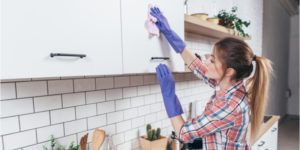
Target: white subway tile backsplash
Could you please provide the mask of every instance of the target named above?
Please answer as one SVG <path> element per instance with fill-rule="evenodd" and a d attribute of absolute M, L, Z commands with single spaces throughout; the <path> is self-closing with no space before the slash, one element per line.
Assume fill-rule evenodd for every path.
<path fill-rule="evenodd" d="M 145 105 L 147 106 L 142 106 L 138 107 L 138 112 L 139 116 L 142 116 L 147 114 L 150 113 L 150 105 Z"/>
<path fill-rule="evenodd" d="M 52 80 L 54 81 L 50 80 L 52 81 L 48 81 L 48 86 L 49 94 L 57 94 L 68 93 L 73 92 L 73 80 Z"/>
<path fill-rule="evenodd" d="M 130 76 L 130 86 L 136 86 L 143 85 L 143 76 Z"/>
<path fill-rule="evenodd" d="M 147 135 L 146 130 L 146 124 L 138 128 L 138 130 L 139 136 L 143 136 Z"/>
<path fill-rule="evenodd" d="M 162 127 L 166 127 L 171 126 L 171 122 L 169 118 L 162 120 Z"/>
<path fill-rule="evenodd" d="M 87 104 L 101 102 L 105 101 L 105 91 L 103 90 L 99 91 L 86 92 L 86 100 Z"/>
<path fill-rule="evenodd" d="M 165 110 L 163 110 L 158 112 L 157 113 L 157 120 L 160 120 L 168 118 L 167 114 Z M 164 107 L 163 105 L 162 107 Z"/>
<path fill-rule="evenodd" d="M 105 126 L 107 121 L 106 119 L 106 115 L 104 114 L 105 115 L 101 115 L 88 118 L 88 129 L 92 129 L 104 126 L 104 124 Z"/>
<path fill-rule="evenodd" d="M 149 114 L 145 116 L 145 119 L 146 123 L 145 121 L 146 124 L 155 122 L 156 120 L 156 113 L 152 113 L 154 114 Z"/>
<path fill-rule="evenodd" d="M 4 137 L 0 136 L 0 150 L 4 150 L 3 147 L 4 147 L 2 141 L 3 141 L 2 138 Z"/>
<path fill-rule="evenodd" d="M 16 90 L 15 83 L 0 83 L 0 89 L 1 91 L 0 100 L 7 99 L 15 99 L 16 97 Z"/>
<path fill-rule="evenodd" d="M 161 103 L 154 103 L 156 104 L 151 104 L 150 107 L 150 111 L 151 113 L 160 111 L 161 109 Z"/>
<path fill-rule="evenodd" d="M 43 111 L 47 110 L 51 110 L 55 109 L 62 108 L 62 104 L 61 95 L 56 95 L 52 96 L 38 97 L 34 97 L 34 106 L 35 112 Z"/>
<path fill-rule="evenodd" d="M 131 142 L 128 142 L 121 144 L 117 146 L 117 150 L 131 150 Z"/>
<path fill-rule="evenodd" d="M 110 102 L 106 102 L 98 103 L 97 106 L 97 110 L 98 110 L 97 114 L 101 114 L 115 111 L 115 101 L 108 101 Z"/>
<path fill-rule="evenodd" d="M 114 81 L 112 77 L 105 77 L 101 78 L 96 78 L 96 89 L 106 89 L 113 88 L 114 86 Z"/>
<path fill-rule="evenodd" d="M 69 135 L 83 131 L 86 131 L 87 129 L 87 120 L 85 119 L 80 119 L 82 120 L 77 120 L 65 123 L 64 126 L 65 131 L 65 135 Z"/>
<path fill-rule="evenodd" d="M 138 138 L 136 139 L 131 140 L 131 149 L 134 150 L 140 150 L 141 148 L 140 147 L 140 143 Z"/>
<path fill-rule="evenodd" d="M 145 117 L 143 116 L 140 117 L 132 119 L 132 128 L 140 127 L 140 126 L 144 125 L 145 119 Z"/>
<path fill-rule="evenodd" d="M 123 119 L 123 111 L 117 111 L 119 112 L 115 112 L 109 113 L 107 115 L 107 123 L 110 124 L 122 121 Z"/>
<path fill-rule="evenodd" d="M 49 126 L 37 129 L 37 139 L 39 143 L 42 142 L 50 140 L 52 134 L 53 135 L 55 139 L 56 138 L 63 137 L 64 135 L 64 129 L 63 124 L 56 124 L 58 125 Z"/>
<path fill-rule="evenodd" d="M 43 149 L 43 146 L 48 147 L 46 148 L 50 149 L 50 141 L 46 142 L 45 142 L 31 146 L 26 147 L 21 150 L 39 150 Z"/>
<path fill-rule="evenodd" d="M 132 109 L 125 110 L 124 113 L 124 120 L 125 120 L 137 117 L 138 115 L 138 109 L 136 108 L 130 108 Z"/>
<path fill-rule="evenodd" d="M 124 87 L 128 87 L 130 83 L 129 81 L 129 77 L 127 76 L 125 77 L 116 77 L 113 79 L 115 79 L 114 84 L 115 86 L 114 85 L 115 88 Z"/>
<path fill-rule="evenodd" d="M 47 82 L 45 81 L 35 81 L 31 82 L 18 82 L 16 83 L 17 91 L 17 97 L 19 98 L 26 97 L 39 96 L 46 95 L 47 93 Z"/>
<path fill-rule="evenodd" d="M 118 111 L 119 110 L 123 110 L 129 108 L 130 108 L 130 99 L 128 98 L 129 99 L 116 100 L 116 110 Z"/>
<path fill-rule="evenodd" d="M 85 104 L 85 93 L 73 93 L 71 94 L 64 94 L 62 95 L 63 105 L 64 109 L 66 107 L 76 106 Z"/>
<path fill-rule="evenodd" d="M 161 93 L 157 94 L 156 95 L 156 102 L 163 102 L 163 98 Z"/>
<path fill-rule="evenodd" d="M 157 128 L 161 128 L 162 126 L 162 122 L 160 121 L 156 121 L 158 122 L 150 123 L 152 124 L 152 128 L 157 129 Z"/>
<path fill-rule="evenodd" d="M 160 85 L 158 84 L 154 84 L 156 85 L 150 85 L 150 93 L 153 94 L 160 93 L 161 92 Z"/>
<path fill-rule="evenodd" d="M 26 115 L 24 115 L 20 116 L 20 122 L 21 130 L 24 130 L 31 129 L 44 126 L 49 125 L 50 125 L 50 120 L 49 113 L 48 111 L 46 112 L 37 113 Z"/>
<path fill-rule="evenodd" d="M 133 130 L 126 131 L 125 134 L 125 141 L 128 141 L 138 138 L 138 129 L 131 129 Z"/>
<path fill-rule="evenodd" d="M 68 121 L 75 120 L 75 109 L 73 106 L 72 108 L 68 108 L 64 109 L 54 110 L 50 112 L 51 120 L 51 124 L 54 124 Z"/>
<path fill-rule="evenodd" d="M 156 102 L 156 95 L 152 94 L 153 95 L 146 95 L 144 98 L 145 104 L 152 104 Z"/>
<path fill-rule="evenodd" d="M 122 133 L 114 135 L 112 139 L 113 139 L 113 143 L 114 145 L 118 145 L 124 142 L 124 133 Z"/>
<path fill-rule="evenodd" d="M 79 119 L 87 117 L 94 116 L 97 114 L 96 105 L 97 104 L 88 104 L 90 105 L 77 106 L 76 109 L 76 118 Z"/>
<path fill-rule="evenodd" d="M 150 94 L 150 87 L 148 86 L 138 86 L 137 90 L 138 89 L 137 91 L 139 96 L 143 95 Z"/>
<path fill-rule="evenodd" d="M 110 101 L 108 100 L 115 100 L 123 98 L 122 97 L 122 89 L 113 89 L 109 90 L 106 90 L 106 100 Z"/>
<path fill-rule="evenodd" d="M 11 133 L 18 132 L 20 130 L 19 127 L 19 121 L 18 117 L 12 117 L 8 118 L 0 119 L 1 126 L 0 135 L 3 135 Z"/>
<path fill-rule="evenodd" d="M 8 136 L 3 136 L 3 139 L 4 149 L 8 150 L 15 149 L 27 146 L 34 144 L 36 144 L 36 134 L 35 130 L 28 130 L 30 131 L 21 132 L 13 134 L 7 135 Z"/>
<path fill-rule="evenodd" d="M 105 130 L 106 134 L 112 134 L 112 135 L 116 133 L 116 124 L 113 124 L 109 125 L 102 127 L 98 128 L 101 129 Z"/>
<path fill-rule="evenodd" d="M 129 88 L 124 88 L 123 91 L 123 97 L 126 98 L 137 96 L 137 88 L 135 87 L 127 87 Z"/>
<path fill-rule="evenodd" d="M 144 105 L 144 97 L 142 96 L 138 97 L 131 98 L 131 107 L 135 107 Z"/>
<path fill-rule="evenodd" d="M 95 90 L 96 87 L 96 83 L 94 78 L 89 78 L 85 79 L 75 79 L 74 82 L 74 88 L 75 92 L 88 91 Z"/>
<path fill-rule="evenodd" d="M 34 111 L 33 108 L 33 102 L 32 98 L 28 98 L 24 99 L 20 99 L 12 100 L 1 101 L 1 115 L 0 117 L 6 117 L 18 115 L 23 114 L 32 113 Z"/>

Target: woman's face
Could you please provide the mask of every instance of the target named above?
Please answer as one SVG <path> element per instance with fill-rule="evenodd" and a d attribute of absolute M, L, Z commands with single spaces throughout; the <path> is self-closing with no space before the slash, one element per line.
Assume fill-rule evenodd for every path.
<path fill-rule="evenodd" d="M 206 66 L 207 70 L 205 74 L 207 77 L 212 79 L 219 80 L 222 78 L 223 74 L 222 64 L 218 57 L 217 58 L 215 47 L 214 48 L 211 54 L 206 54 L 205 57 L 206 58 L 204 62 L 204 63 Z"/>

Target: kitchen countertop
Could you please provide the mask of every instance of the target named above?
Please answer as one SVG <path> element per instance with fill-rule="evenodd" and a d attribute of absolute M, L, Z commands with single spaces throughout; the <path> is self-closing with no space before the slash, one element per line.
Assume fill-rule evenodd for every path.
<path fill-rule="evenodd" d="M 268 130 L 269 129 L 280 119 L 280 116 L 278 115 L 264 115 L 267 116 L 273 116 L 268 120 L 267 121 L 267 122 L 262 123 L 261 128 L 260 126 L 260 130 L 257 137 L 256 137 L 254 141 L 252 141 L 248 140 L 251 132 L 251 123 L 248 127 L 247 136 L 247 141 L 249 141 L 249 145 L 251 146 L 255 144 Z"/>

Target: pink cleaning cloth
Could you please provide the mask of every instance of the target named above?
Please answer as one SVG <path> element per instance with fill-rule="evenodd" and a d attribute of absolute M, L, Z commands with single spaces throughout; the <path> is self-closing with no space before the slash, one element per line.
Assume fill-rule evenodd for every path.
<path fill-rule="evenodd" d="M 149 10 L 153 7 L 152 4 L 149 4 L 148 7 L 148 18 L 145 24 L 145 26 L 147 30 L 152 36 L 156 36 L 159 37 L 159 30 L 155 23 L 157 22 L 157 19 L 150 14 L 151 10 Z"/>

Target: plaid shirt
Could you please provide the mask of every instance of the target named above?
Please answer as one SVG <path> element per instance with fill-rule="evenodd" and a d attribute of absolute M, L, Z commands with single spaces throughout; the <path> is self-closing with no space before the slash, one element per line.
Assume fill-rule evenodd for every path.
<path fill-rule="evenodd" d="M 200 115 L 185 122 L 180 131 L 179 139 L 186 142 L 190 142 L 200 137 L 202 138 L 203 142 L 203 149 L 210 150 L 250 150 L 250 147 L 247 143 L 246 136 L 247 132 L 247 128 L 250 120 L 250 110 L 245 88 L 242 80 L 238 81 L 232 86 L 225 90 L 221 91 L 218 93 L 215 91 L 210 100 L 206 105 L 204 112 Z M 200 59 L 196 58 L 189 67 L 190 70 L 195 73 L 198 77 L 202 79 L 212 87 L 215 88 L 216 86 L 216 80 L 208 79 L 205 75 L 206 69 L 203 65 Z"/>

